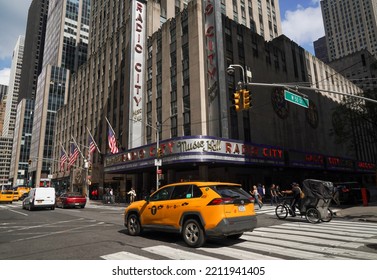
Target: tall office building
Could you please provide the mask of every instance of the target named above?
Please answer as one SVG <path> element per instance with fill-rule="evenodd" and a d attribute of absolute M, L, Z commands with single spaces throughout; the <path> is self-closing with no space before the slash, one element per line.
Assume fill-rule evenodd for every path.
<path fill-rule="evenodd" d="M 8 87 L 9 86 L 0 84 L 0 136 L 2 136 L 3 127 L 5 114 L 6 102 L 6 97 L 8 89 Z"/>
<path fill-rule="evenodd" d="M 100 195 L 106 187 L 112 187 L 120 197 L 125 197 L 126 190 L 135 185 L 140 193 L 155 185 L 156 181 L 173 182 L 181 180 L 232 180 L 249 184 L 257 181 L 290 180 L 298 174 L 325 176 L 327 166 L 339 170 L 346 168 L 352 171 L 353 162 L 343 159 L 353 156 L 353 151 L 347 151 L 344 146 L 337 146 L 328 132 L 332 127 L 331 118 L 325 118 L 340 101 L 341 96 L 320 92 L 305 92 L 310 98 L 311 107 L 307 110 L 287 103 L 280 90 L 252 87 L 253 106 L 251 110 L 236 112 L 232 103 L 232 94 L 242 77 L 238 68 L 234 77 L 228 76 L 225 70 L 232 63 L 244 66 L 245 70 L 254 70 L 253 81 L 265 83 L 286 82 L 306 82 L 331 90 L 343 89 L 356 94 L 360 94 L 360 89 L 287 38 L 282 35 L 269 42 L 246 26 L 230 19 L 222 9 L 224 1 L 189 1 L 183 10 L 174 11 L 174 18 L 160 17 L 164 1 L 150 1 L 134 0 L 124 4 L 117 1 L 93 1 L 88 60 L 71 79 L 70 94 L 66 104 L 58 113 L 54 143 L 54 158 L 59 160 L 62 142 L 67 151 L 72 135 L 83 147 L 88 145 L 88 129 L 94 137 L 102 154 L 95 152 L 90 178 L 92 188 L 98 188 Z M 59 162 L 55 162 L 53 168 L 55 186 L 59 188 L 71 185 L 76 189 L 84 188 L 83 159 L 78 159 L 77 168 L 70 172 L 61 169 Z M 114 130 L 120 152 L 112 156 L 108 146 L 108 132 L 110 128 L 107 119 Z M 156 172 L 158 147 L 162 154 L 162 175 Z M 326 161 L 332 157 L 336 158 L 337 166 Z M 332 83 L 321 83 L 330 75 Z M 159 21 L 149 13 L 157 13 Z M 155 25 L 150 25 L 152 20 L 156 20 Z M 131 18 L 123 18 L 126 13 Z M 88 150 L 84 147 L 84 156 Z"/>
<path fill-rule="evenodd" d="M 34 102 L 37 85 L 37 80 L 42 68 L 46 27 L 49 0 L 33 0 L 30 5 L 28 15 L 25 38 L 25 44 L 20 83 L 15 131 L 13 139 L 12 157 L 11 161 L 10 178 L 13 182 L 13 185 L 26 184 L 28 171 L 28 161 L 30 157 L 30 149 L 32 125 L 32 111 L 28 111 L 34 109 Z"/>
<path fill-rule="evenodd" d="M 29 8 L 25 37 L 25 47 L 21 74 L 19 95 L 18 98 L 18 104 L 23 98 L 34 99 L 37 85 L 37 80 L 42 68 L 42 64 L 43 58 L 45 37 L 47 18 L 49 0 L 33 0 Z"/>
<path fill-rule="evenodd" d="M 22 63 L 23 59 L 24 47 L 24 36 L 19 36 L 15 47 L 13 53 L 9 83 L 5 113 L 4 125 L 3 130 L 3 136 L 13 136 L 13 133 L 15 125 L 16 117 L 17 105 L 19 90 Z"/>
<path fill-rule="evenodd" d="M 321 3 L 322 13 L 328 49 L 328 53 L 330 61 L 340 58 L 361 50 L 366 49 L 373 55 L 377 55 L 377 1 L 373 0 L 361 0 L 357 1 L 351 0 L 322 0 Z"/>
<path fill-rule="evenodd" d="M 20 79 L 22 62 L 24 47 L 24 36 L 19 36 L 15 47 L 13 53 L 10 75 L 8 88 L 6 98 L 6 102 L 4 116 L 4 122 L 3 126 L 2 135 L 0 138 L 0 185 L 9 184 L 9 174 L 10 170 L 13 136 L 15 126 L 17 107 L 17 103 L 19 88 L 19 83 Z"/>
<path fill-rule="evenodd" d="M 82 63 L 86 61 L 89 30 L 90 4 L 90 0 L 50 0 L 48 13 L 42 71 L 38 78 L 34 112 L 30 154 L 31 163 L 29 167 L 29 175 L 32 179 L 32 185 L 37 186 L 49 180 L 49 176 L 51 172 L 51 166 L 54 160 L 52 155 L 54 128 L 55 130 L 55 118 L 57 111 L 61 108 L 68 97 L 68 89 L 70 73 L 76 72 Z"/>
<path fill-rule="evenodd" d="M 34 105 L 34 99 L 22 99 L 19 103 L 17 107 L 17 113 L 16 122 L 13 139 L 12 151 L 10 167 L 9 178 L 12 182 L 13 186 L 24 185 L 28 185 L 28 170 L 30 155 L 30 148 L 32 132 L 33 117 Z"/>

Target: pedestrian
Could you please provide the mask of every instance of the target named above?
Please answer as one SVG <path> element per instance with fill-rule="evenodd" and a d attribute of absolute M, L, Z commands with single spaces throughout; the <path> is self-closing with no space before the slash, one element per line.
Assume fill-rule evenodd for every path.
<path fill-rule="evenodd" d="M 270 189 L 271 201 L 271 205 L 272 207 L 274 203 L 277 204 L 278 204 L 276 189 L 276 188 L 275 184 L 272 184 Z"/>
<path fill-rule="evenodd" d="M 263 205 L 262 201 L 260 200 L 261 198 L 260 194 L 258 193 L 257 186 L 254 185 L 252 190 L 250 192 L 251 194 L 254 198 L 254 203 L 257 203 L 259 207 L 259 209 L 261 209 Z"/>
<path fill-rule="evenodd" d="M 280 190 L 280 186 L 279 185 L 275 185 L 276 199 L 277 203 L 281 202 L 280 201 L 280 197 L 284 196 L 283 195 Z"/>
<path fill-rule="evenodd" d="M 136 197 L 136 192 L 134 188 L 135 187 L 131 187 L 131 190 L 127 193 L 130 197 L 130 203 L 134 202 Z"/>
<path fill-rule="evenodd" d="M 336 204 L 338 206 L 340 206 L 339 192 L 340 190 L 338 186 L 335 186 L 334 189 L 334 191 L 332 199 Z"/>
<path fill-rule="evenodd" d="M 300 196 L 301 190 L 298 183 L 292 183 L 291 186 L 291 190 L 288 190 L 282 191 L 282 193 L 291 194 L 293 195 L 290 207 L 292 211 L 291 214 L 293 217 L 297 215 L 295 213 L 296 207 L 299 203 L 301 201 L 301 197 Z"/>
<path fill-rule="evenodd" d="M 263 184 L 258 184 L 257 191 L 259 195 L 260 201 L 263 203 L 264 194 L 265 190 L 264 191 L 264 186 L 261 185 Z"/>

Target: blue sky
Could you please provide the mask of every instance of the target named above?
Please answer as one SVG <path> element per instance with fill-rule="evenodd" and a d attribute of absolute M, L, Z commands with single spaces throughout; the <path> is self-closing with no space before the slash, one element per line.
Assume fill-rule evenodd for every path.
<path fill-rule="evenodd" d="M 324 32 L 319 0 L 279 0 L 283 33 L 288 37 L 313 54 L 314 54 L 312 42 L 323 36 Z M 24 35 L 25 33 L 28 9 L 32 0 L 0 0 L 0 84 L 8 84 L 9 80 L 9 75 L 13 50 L 19 35 Z"/>

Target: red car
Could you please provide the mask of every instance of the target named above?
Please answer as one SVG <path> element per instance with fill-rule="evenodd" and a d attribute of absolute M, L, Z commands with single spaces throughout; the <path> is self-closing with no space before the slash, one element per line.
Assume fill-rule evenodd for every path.
<path fill-rule="evenodd" d="M 68 193 L 61 194 L 56 200 L 56 207 L 66 208 L 71 207 L 77 207 L 84 208 L 86 204 L 86 197 L 80 194 L 81 193 L 71 192 L 66 192 Z"/>

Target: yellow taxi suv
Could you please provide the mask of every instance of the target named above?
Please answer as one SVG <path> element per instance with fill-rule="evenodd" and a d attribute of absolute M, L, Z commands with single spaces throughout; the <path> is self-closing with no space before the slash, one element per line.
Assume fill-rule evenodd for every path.
<path fill-rule="evenodd" d="M 243 190 L 241 185 L 232 183 L 206 182 L 181 182 L 183 183 L 170 184 L 163 187 L 158 190 L 144 200 L 137 201 L 131 204 L 125 209 L 124 218 L 124 224 L 127 230 L 128 234 L 133 236 L 140 235 L 144 229 L 163 231 L 172 231 L 181 234 L 186 244 L 191 247 L 201 247 L 209 237 L 225 237 L 235 239 L 240 238 L 244 232 L 251 231 L 256 228 L 257 222 L 253 200 L 247 192 Z"/>
<path fill-rule="evenodd" d="M 6 203 L 12 203 L 13 201 L 13 191 L 11 190 L 4 190 L 0 192 L 0 202 L 3 203 L 3 202 Z"/>

